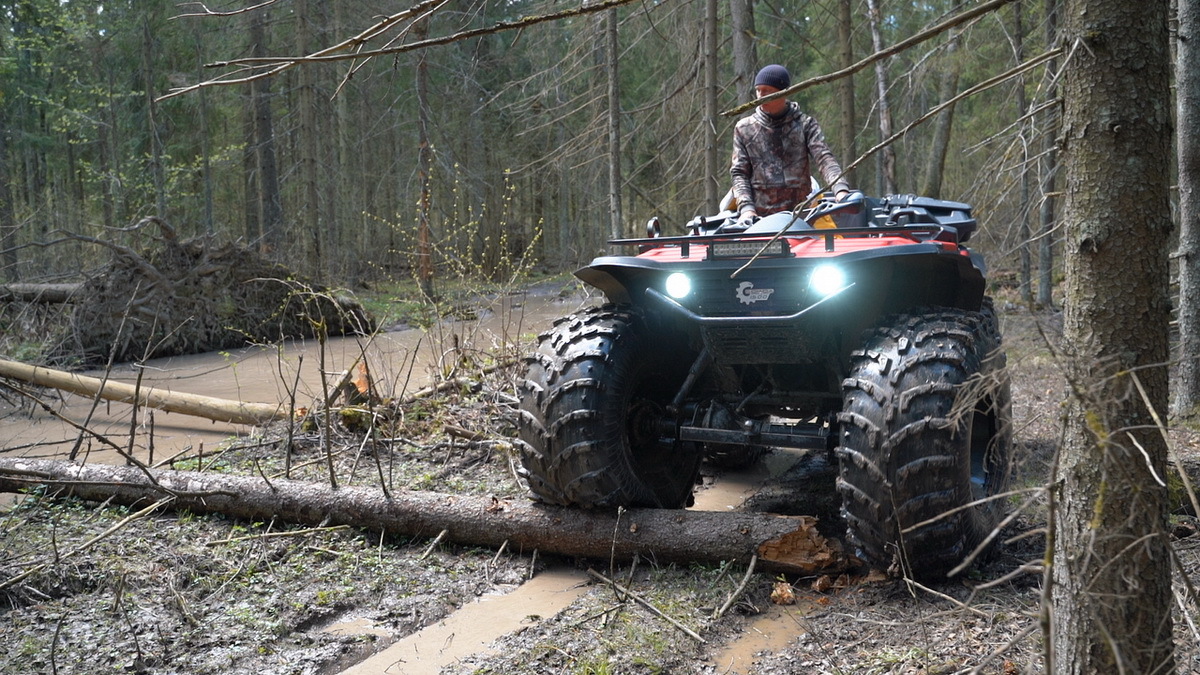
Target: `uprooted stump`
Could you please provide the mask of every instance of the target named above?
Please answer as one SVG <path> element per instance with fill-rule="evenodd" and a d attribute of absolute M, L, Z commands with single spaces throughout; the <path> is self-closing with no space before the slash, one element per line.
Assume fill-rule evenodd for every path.
<path fill-rule="evenodd" d="M 163 232 L 145 252 L 87 237 L 74 237 L 102 245 L 115 252 L 109 266 L 83 284 L 63 349 L 91 364 L 111 357 L 121 361 L 235 348 L 251 342 L 272 342 L 283 339 L 370 332 L 371 322 L 362 306 L 350 296 L 334 292 L 301 279 L 284 266 L 268 260 L 249 248 L 228 243 L 218 244 L 206 237 L 179 241 L 165 222 L 150 218 Z"/>

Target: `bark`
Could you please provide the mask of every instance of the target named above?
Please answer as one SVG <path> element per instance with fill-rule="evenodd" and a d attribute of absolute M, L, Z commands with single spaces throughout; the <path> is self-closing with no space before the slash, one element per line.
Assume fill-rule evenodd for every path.
<path fill-rule="evenodd" d="M 0 378 L 9 378 L 37 385 L 59 389 L 80 395 L 127 403 L 136 403 L 141 406 L 219 421 L 241 424 L 259 425 L 285 416 L 289 413 L 284 406 L 275 404 L 251 403 L 156 389 L 144 386 L 139 389 L 129 384 L 101 379 L 0 359 Z"/>
<path fill-rule="evenodd" d="M 874 63 L 880 139 L 886 140 L 892 137 L 892 119 L 887 97 L 888 84 L 886 70 L 887 60 L 879 60 Z M 895 161 L 895 152 L 892 146 L 889 144 L 882 148 L 878 157 L 877 181 L 879 193 L 892 194 L 896 193 Z M 882 37 L 879 26 L 881 19 L 877 0 L 867 0 L 869 22 L 873 48 L 876 53 L 883 51 Z"/>
<path fill-rule="evenodd" d="M 1171 118 L 1167 24 L 1168 0 L 1069 0 L 1065 5 L 1064 43 L 1076 45 L 1063 80 L 1065 157 L 1066 287 L 1063 341 L 1072 387 L 1058 469 L 1052 480 L 1057 504 L 1053 510 L 1049 671 L 1060 673 L 1173 673 L 1171 562 L 1166 533 L 1166 444 L 1149 411 L 1166 409 L 1169 306 L 1168 244 L 1171 233 L 1169 178 Z"/>
<path fill-rule="evenodd" d="M 1192 415 L 1200 401 L 1200 289 L 1200 142 L 1200 70 L 1200 9 L 1195 2 L 1179 2 L 1177 14 L 1178 20 L 1175 68 L 1176 89 L 1179 226 L 1179 242 L 1176 256 L 1179 261 L 1179 293 L 1178 308 L 1180 365 L 1172 412 L 1182 415 Z"/>
<path fill-rule="evenodd" d="M 0 285 L 0 302 L 22 302 L 52 304 L 72 302 L 76 293 L 82 288 L 82 284 L 76 283 L 43 284 L 27 283 L 14 283 L 12 284 Z"/>
<path fill-rule="evenodd" d="M 752 555 L 758 555 L 757 567 L 763 571 L 806 574 L 846 569 L 855 559 L 842 555 L 840 544 L 817 533 L 815 518 L 746 513 L 648 509 L 617 511 L 572 509 L 490 497 L 405 491 L 387 494 L 375 488 L 344 486 L 336 489 L 324 484 L 208 473 L 167 471 L 144 472 L 141 468 L 0 457 L 0 492 L 11 492 L 40 484 L 63 488 L 63 492 L 83 499 L 128 504 L 147 504 L 173 494 L 170 508 L 261 521 L 275 519 L 303 525 L 347 525 L 395 535 L 434 537 L 445 529 L 445 541 L 496 548 L 508 541 L 509 549 L 576 556 L 626 560 L 636 554 L 664 562 L 699 562 L 748 561 Z"/>

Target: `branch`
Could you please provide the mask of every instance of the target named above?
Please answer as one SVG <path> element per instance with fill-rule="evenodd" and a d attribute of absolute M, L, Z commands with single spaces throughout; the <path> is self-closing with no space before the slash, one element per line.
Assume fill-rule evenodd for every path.
<path fill-rule="evenodd" d="M 391 16 L 352 39 L 311 55 L 296 57 L 251 57 L 215 62 L 206 66 L 212 68 L 236 66 L 245 66 L 245 70 L 269 68 L 265 71 L 235 79 L 226 79 L 230 74 L 185 87 L 173 89 L 156 100 L 160 101 L 207 87 L 242 84 L 269 77 L 301 64 L 363 59 L 409 52 L 434 46 L 438 46 L 485 35 L 526 28 L 530 26 L 561 19 L 587 15 L 615 8 L 639 0 L 611 0 L 552 14 L 523 17 L 514 21 L 500 22 L 490 27 L 467 30 L 447 36 L 427 39 L 403 45 L 368 51 L 348 53 L 338 53 L 350 47 L 358 45 L 377 35 L 392 24 L 442 0 L 428 0 L 400 14 Z"/>
<path fill-rule="evenodd" d="M 878 61 L 889 57 L 906 50 L 939 34 L 997 9 L 1015 0 L 993 0 L 942 22 L 909 38 L 877 52 L 844 69 L 811 78 L 780 91 L 748 102 L 722 113 L 722 116 L 734 116 L 763 103 L 779 98 L 785 97 L 813 86 L 837 80 L 851 75 Z"/>

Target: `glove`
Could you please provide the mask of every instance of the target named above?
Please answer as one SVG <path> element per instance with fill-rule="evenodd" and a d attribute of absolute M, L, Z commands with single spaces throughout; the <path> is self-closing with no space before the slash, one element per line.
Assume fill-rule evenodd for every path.
<path fill-rule="evenodd" d="M 722 232 L 742 232 L 749 228 L 758 218 L 757 213 L 751 209 L 747 209 L 740 214 L 737 220 L 733 223 L 729 224 L 722 228 Z"/>

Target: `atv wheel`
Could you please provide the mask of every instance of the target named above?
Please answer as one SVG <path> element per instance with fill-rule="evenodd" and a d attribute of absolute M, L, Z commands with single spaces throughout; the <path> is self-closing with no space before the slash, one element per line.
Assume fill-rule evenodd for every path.
<path fill-rule="evenodd" d="M 971 504 L 1004 491 L 1009 475 L 1010 435 L 1010 387 L 994 312 L 978 313 L 939 308 L 921 314 L 903 315 L 868 334 L 864 349 L 853 353 L 849 377 L 843 381 L 842 443 L 837 451 L 840 462 L 839 486 L 849 538 L 868 562 L 913 576 L 930 578 L 943 575 L 965 560 L 996 526 L 1005 508 L 1002 498 Z"/>
<path fill-rule="evenodd" d="M 695 444 L 676 440 L 666 408 L 686 376 L 689 363 L 683 350 L 666 335 L 650 331 L 642 315 L 629 307 L 605 305 L 561 319 L 552 330 L 540 337 L 536 353 L 529 358 L 527 378 L 521 390 L 519 437 L 524 474 L 534 494 L 547 503 L 588 507 L 633 506 L 679 508 L 689 505 L 702 454 Z"/>

